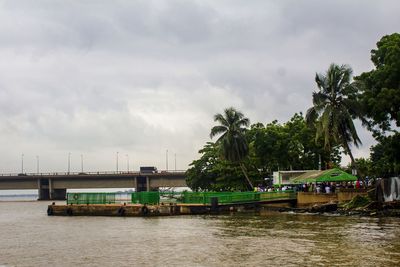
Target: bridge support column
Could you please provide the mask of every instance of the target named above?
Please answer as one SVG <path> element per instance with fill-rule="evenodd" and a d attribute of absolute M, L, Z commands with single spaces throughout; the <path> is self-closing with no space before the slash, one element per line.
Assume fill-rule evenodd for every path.
<path fill-rule="evenodd" d="M 148 191 L 148 177 L 146 176 L 137 176 L 136 179 L 136 192 Z"/>
<path fill-rule="evenodd" d="M 41 188 L 40 177 L 37 181 L 38 195 L 38 200 L 41 200 L 42 199 L 42 195 Z"/>
<path fill-rule="evenodd" d="M 38 181 L 38 200 L 65 200 L 66 198 L 66 190 L 65 188 L 57 189 L 54 188 L 52 179 L 43 178 L 39 178 Z"/>
<path fill-rule="evenodd" d="M 47 179 L 39 178 L 38 181 L 38 193 L 39 197 L 38 200 L 50 200 L 49 184 L 49 180 Z"/>

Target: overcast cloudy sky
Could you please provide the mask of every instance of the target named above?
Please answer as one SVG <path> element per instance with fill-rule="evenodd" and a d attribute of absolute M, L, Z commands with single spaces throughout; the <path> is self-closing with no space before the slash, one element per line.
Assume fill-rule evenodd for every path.
<path fill-rule="evenodd" d="M 381 37 L 400 30 L 400 1 L 319 1 L 251 1 L 247 0 L 151 1 L 13 1 L 0 1 L 0 172 L 19 172 L 21 168 L 21 155 L 24 154 L 24 172 L 36 172 L 36 155 L 40 156 L 40 171 L 63 171 L 67 169 L 68 153 L 71 152 L 71 171 L 79 171 L 83 153 L 85 171 L 116 170 L 116 152 L 119 151 L 119 169 L 126 170 L 128 153 L 131 169 L 148 164 L 166 169 L 166 149 L 169 156 L 169 169 L 175 169 L 174 153 L 176 157 L 177 169 L 186 169 L 189 163 L 198 156 L 197 151 L 208 141 L 214 115 L 229 106 L 237 107 L 253 122 L 267 123 L 274 119 L 285 122 L 296 112 L 305 111 L 311 104 L 311 94 L 316 88 L 314 82 L 315 72 L 324 72 L 332 62 L 351 65 L 355 74 L 372 69 L 370 51 Z M 364 146 L 354 152 L 356 157 L 368 155 L 372 139 L 366 131 L 359 129 Z"/>

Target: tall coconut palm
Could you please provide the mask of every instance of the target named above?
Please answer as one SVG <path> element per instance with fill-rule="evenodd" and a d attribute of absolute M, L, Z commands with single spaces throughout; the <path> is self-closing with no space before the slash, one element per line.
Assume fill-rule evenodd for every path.
<path fill-rule="evenodd" d="M 220 143 L 223 157 L 227 160 L 239 164 L 244 175 L 251 188 L 254 188 L 247 174 L 245 166 L 243 164 L 243 159 L 247 156 L 249 152 L 249 148 L 248 143 L 245 137 L 245 132 L 250 123 L 249 119 L 244 117 L 244 114 L 232 107 L 224 109 L 224 114 L 216 114 L 214 117 L 214 121 L 219 123 L 221 125 L 214 126 L 211 130 L 210 137 L 212 138 L 216 136 L 221 134 L 216 143 Z"/>
<path fill-rule="evenodd" d="M 352 75 L 352 69 L 346 65 L 341 65 L 331 64 L 326 74 L 316 74 L 315 80 L 320 91 L 313 92 L 313 107 L 307 110 L 306 119 L 308 123 L 312 123 L 316 126 L 317 132 L 316 140 L 321 135 L 324 139 L 325 148 L 330 149 L 332 141 L 337 144 L 341 145 L 350 157 L 352 166 L 358 171 L 357 166 L 350 148 L 350 144 L 354 144 L 357 148 L 361 143 L 361 141 L 354 126 L 353 119 L 358 118 L 364 121 L 361 109 L 356 99 L 358 93 L 358 89 L 355 83 L 351 83 Z"/>

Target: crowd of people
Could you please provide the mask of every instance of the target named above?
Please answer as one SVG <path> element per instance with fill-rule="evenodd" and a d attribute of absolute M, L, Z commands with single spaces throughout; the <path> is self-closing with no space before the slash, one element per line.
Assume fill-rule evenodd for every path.
<path fill-rule="evenodd" d="M 358 189 L 365 188 L 365 186 L 362 181 L 358 180 L 355 182 L 331 182 L 313 183 L 303 184 L 299 189 L 298 187 L 298 191 L 306 192 L 323 193 L 334 193 L 343 188 L 344 189 Z"/>
<path fill-rule="evenodd" d="M 295 185 L 283 185 L 278 187 L 270 186 L 264 186 L 260 185 L 254 188 L 254 192 L 275 192 L 291 190 L 303 192 L 326 193 L 326 194 L 335 193 L 341 189 L 359 189 L 367 187 L 361 180 L 358 180 L 354 182 L 350 181 L 351 182 L 330 182 L 314 183 L 310 183 Z"/>

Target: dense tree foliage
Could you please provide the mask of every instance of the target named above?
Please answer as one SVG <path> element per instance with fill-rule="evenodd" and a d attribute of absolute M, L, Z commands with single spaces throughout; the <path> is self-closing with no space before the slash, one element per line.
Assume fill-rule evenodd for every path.
<path fill-rule="evenodd" d="M 384 36 L 377 44 L 377 49 L 371 50 L 371 59 L 375 66 L 375 69 L 364 73 L 354 78 L 363 85 L 363 92 L 361 95 L 361 102 L 364 106 L 365 114 L 370 118 L 369 123 L 370 127 L 376 126 L 383 131 L 387 131 L 391 129 L 391 124 L 393 123 L 400 128 L 400 33 L 393 34 Z M 375 128 L 375 135 L 381 134 Z"/>
<path fill-rule="evenodd" d="M 221 156 L 221 149 L 217 143 L 208 142 L 199 152 L 201 155 L 200 159 L 193 161 L 190 165 L 191 167 L 187 170 L 186 177 L 186 181 L 189 187 L 195 190 L 230 191 L 238 190 L 243 191 L 248 190 L 248 185 L 244 182 L 242 171 L 238 165 L 223 159 Z M 257 174 L 250 171 L 249 174 L 253 181 L 255 181 L 260 178 Z"/>
<path fill-rule="evenodd" d="M 249 149 L 247 140 L 245 134 L 245 132 L 250 123 L 249 119 L 245 117 L 240 111 L 238 111 L 232 107 L 231 107 L 224 110 L 224 114 L 216 114 L 214 117 L 214 121 L 219 123 L 219 125 L 215 126 L 211 129 L 210 137 L 212 138 L 215 136 L 220 135 L 216 143 L 220 146 L 222 158 L 233 163 L 238 163 L 241 168 L 244 175 L 248 182 L 251 190 L 253 187 L 252 183 L 247 174 L 243 161 L 249 154 Z"/>
<path fill-rule="evenodd" d="M 352 165 L 357 169 L 356 163 L 349 145 L 354 144 L 357 148 L 361 143 L 352 119 L 357 118 L 363 120 L 363 115 L 362 110 L 357 98 L 359 91 L 355 83 L 351 83 L 352 75 L 352 69 L 345 65 L 339 66 L 332 63 L 325 74 L 316 74 L 315 80 L 319 91 L 313 93 L 313 106 L 307 112 L 307 121 L 315 125 L 317 132 L 316 138 L 323 137 L 326 150 L 330 149 L 332 140 L 337 144 L 341 144 L 344 150 L 350 157 Z"/>
<path fill-rule="evenodd" d="M 400 165 L 400 134 L 395 127 L 400 127 L 400 33 L 393 34 L 384 36 L 377 44 L 377 49 L 371 50 L 371 59 L 375 67 L 372 71 L 366 72 L 355 78 L 361 86 L 360 103 L 363 105 L 365 113 L 368 119 L 368 124 L 379 144 L 371 147 L 371 174 L 378 177 L 385 177 L 399 175 Z"/>
<path fill-rule="evenodd" d="M 254 150 L 256 168 L 262 169 L 268 173 L 279 170 L 318 169 L 319 157 L 321 157 L 321 164 L 323 169 L 340 162 L 339 152 L 337 146 L 331 149 L 332 153 L 324 149 L 321 137 L 315 143 L 315 129 L 307 127 L 303 115 L 296 113 L 287 123 L 279 124 L 276 120 L 264 126 L 260 124 L 253 125 L 248 133 L 248 137 L 251 143 L 251 146 Z"/>
<path fill-rule="evenodd" d="M 371 147 L 371 152 L 372 172 L 375 176 L 380 177 L 389 177 L 399 175 L 400 171 L 400 133 L 392 134 L 394 135 L 379 138 L 379 143 L 376 145 Z"/>
<path fill-rule="evenodd" d="M 323 169 L 336 166 L 340 163 L 340 155 L 338 147 L 332 148 L 332 153 L 325 151 L 322 138 L 315 142 L 315 129 L 308 128 L 304 118 L 301 113 L 294 115 L 287 123 L 279 124 L 276 120 L 266 125 L 259 123 L 252 125 L 250 129 L 245 132 L 245 137 L 248 144 L 249 151 L 248 156 L 243 159 L 242 163 L 245 167 L 250 180 L 257 185 L 263 183 L 265 178 L 271 176 L 274 171 L 280 170 L 317 169 L 319 164 L 319 155 L 321 158 L 321 164 Z M 193 161 L 190 166 L 187 172 L 187 182 L 190 187 L 195 190 L 246 190 L 249 188 L 243 180 L 240 166 L 220 156 L 222 142 L 213 143 L 209 142 L 199 152 L 201 155 L 200 159 Z"/>

